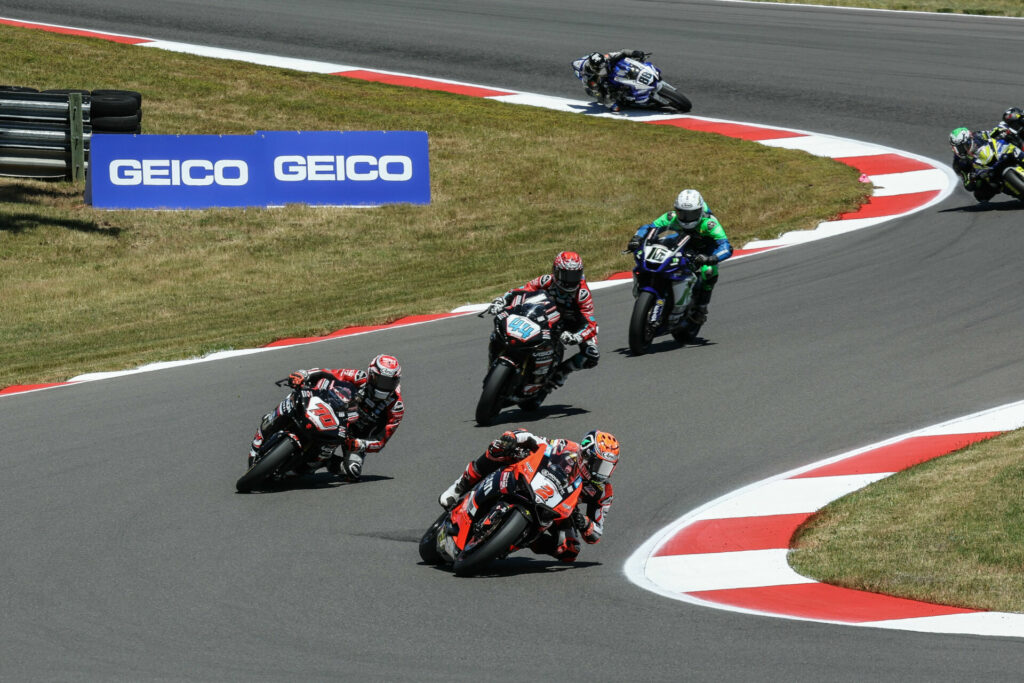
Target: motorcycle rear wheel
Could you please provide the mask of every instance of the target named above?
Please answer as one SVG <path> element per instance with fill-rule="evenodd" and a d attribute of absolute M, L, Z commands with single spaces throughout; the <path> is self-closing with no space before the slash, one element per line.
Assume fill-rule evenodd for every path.
<path fill-rule="evenodd" d="M 485 540 L 468 554 L 464 554 L 455 560 L 453 567 L 455 575 L 465 577 L 480 572 L 489 563 L 499 555 L 508 551 L 525 530 L 529 523 L 518 508 L 512 508 L 509 514 L 495 531 Z"/>
<path fill-rule="evenodd" d="M 428 529 L 422 537 L 419 543 L 419 554 L 425 564 L 439 565 L 444 563 L 444 558 L 437 552 L 437 533 L 448 517 L 448 511 L 445 511 Z"/>
<path fill-rule="evenodd" d="M 273 446 L 265 456 L 254 463 L 250 468 L 236 483 L 236 490 L 243 493 L 258 489 L 267 484 L 271 476 L 285 466 L 291 459 L 295 450 L 295 443 L 289 438 L 285 438 Z"/>
<path fill-rule="evenodd" d="M 654 330 L 649 321 L 650 312 L 655 303 L 654 295 L 648 291 L 641 291 L 635 301 L 628 331 L 628 341 L 630 350 L 633 355 L 641 355 L 645 353 L 654 338 Z"/>
<path fill-rule="evenodd" d="M 477 405 L 475 416 L 477 424 L 481 426 L 488 426 L 499 412 L 502 405 L 502 395 L 507 384 L 511 379 L 514 369 L 502 363 L 498 363 L 491 368 L 485 380 L 483 390 Z"/>

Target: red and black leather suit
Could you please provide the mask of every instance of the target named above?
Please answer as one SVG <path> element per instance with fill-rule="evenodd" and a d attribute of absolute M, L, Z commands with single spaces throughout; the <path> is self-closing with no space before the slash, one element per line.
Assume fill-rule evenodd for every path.
<path fill-rule="evenodd" d="M 577 531 L 588 545 L 598 543 L 602 537 L 605 516 L 613 501 L 613 489 L 610 483 L 601 484 L 585 478 L 576 509 L 571 518 L 550 529 L 530 547 L 534 552 L 551 555 L 563 562 L 573 562 L 581 549 Z M 536 436 L 524 429 L 513 429 L 491 442 L 483 454 L 468 464 L 457 487 L 459 493 L 468 491 L 486 476 L 527 457 L 537 445 L 547 444 L 557 452 L 563 450 L 580 453 L 580 446 L 575 442 L 562 439 L 549 439 Z"/>

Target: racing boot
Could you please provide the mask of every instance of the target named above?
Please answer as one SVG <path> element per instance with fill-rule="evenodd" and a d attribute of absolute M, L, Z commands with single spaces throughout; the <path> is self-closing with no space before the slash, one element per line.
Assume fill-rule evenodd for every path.
<path fill-rule="evenodd" d="M 359 481 L 364 460 L 363 454 L 359 452 L 354 451 L 347 454 L 342 465 L 344 474 L 349 481 L 355 482 Z"/>
<path fill-rule="evenodd" d="M 438 502 L 443 508 L 448 509 L 457 502 L 469 487 L 464 476 L 460 476 L 457 480 L 444 491 L 439 497 Z"/>
<path fill-rule="evenodd" d="M 698 288 L 694 295 L 694 304 L 691 310 L 690 316 L 690 320 L 696 330 L 706 322 L 708 311 L 708 306 L 711 297 L 713 282 L 710 282 L 708 286 Z"/>

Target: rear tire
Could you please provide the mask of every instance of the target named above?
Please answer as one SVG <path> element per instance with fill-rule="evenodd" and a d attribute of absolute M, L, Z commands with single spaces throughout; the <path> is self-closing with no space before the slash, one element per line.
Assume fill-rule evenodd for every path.
<path fill-rule="evenodd" d="M 243 493 L 258 489 L 268 483 L 270 477 L 289 463 L 296 448 L 295 444 L 291 439 L 286 437 L 272 447 L 266 455 L 255 463 L 236 483 L 236 490 Z"/>
<path fill-rule="evenodd" d="M 1014 196 L 1019 200 L 1024 200 L 1024 179 L 1015 169 L 1008 169 L 1003 176 L 1004 182 L 1009 188 Z"/>
<path fill-rule="evenodd" d="M 691 111 L 692 107 L 692 103 L 686 96 L 676 91 L 666 89 L 661 91 L 660 95 L 669 101 L 671 107 L 682 113 L 687 113 Z"/>
<path fill-rule="evenodd" d="M 510 380 L 514 371 L 512 368 L 502 363 L 497 363 L 490 370 L 485 380 L 483 390 L 476 409 L 476 422 L 481 426 L 488 426 L 500 410 L 503 391 Z"/>
<path fill-rule="evenodd" d="M 648 319 L 655 302 L 654 295 L 647 291 L 641 291 L 635 301 L 629 326 L 628 335 L 629 347 L 632 354 L 636 356 L 644 354 L 653 340 L 654 334 Z"/>
<path fill-rule="evenodd" d="M 497 529 L 468 555 L 461 556 L 454 561 L 453 570 L 456 576 L 469 576 L 482 570 L 499 555 L 509 550 L 512 545 L 522 534 L 527 527 L 529 523 L 518 508 L 513 508 L 498 529 Z"/>
<path fill-rule="evenodd" d="M 437 533 L 440 528 L 448 518 L 448 511 L 445 511 L 428 529 L 422 537 L 419 543 L 419 553 L 421 558 L 424 563 L 434 565 L 440 565 L 444 563 L 444 558 L 438 553 L 436 545 Z"/>

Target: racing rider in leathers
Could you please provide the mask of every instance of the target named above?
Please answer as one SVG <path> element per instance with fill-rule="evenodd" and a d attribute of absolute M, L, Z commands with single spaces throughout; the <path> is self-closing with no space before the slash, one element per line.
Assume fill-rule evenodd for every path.
<path fill-rule="evenodd" d="M 448 510 L 468 491 L 489 474 L 529 456 L 537 447 L 545 447 L 553 451 L 579 454 L 584 482 L 577 506 L 570 519 L 551 528 L 529 547 L 536 553 L 550 555 L 563 562 L 573 562 L 581 549 L 577 531 L 588 545 L 600 542 L 606 514 L 613 501 L 613 490 L 609 479 L 617 464 L 619 455 L 619 443 L 612 434 L 598 430 L 589 431 L 579 444 L 563 439 L 550 439 L 537 436 L 524 429 L 518 428 L 505 432 L 492 442 L 481 456 L 468 464 L 463 474 L 439 496 L 439 503 Z"/>
<path fill-rule="evenodd" d="M 348 405 L 348 420 L 344 459 L 332 449 L 321 454 L 319 460 L 332 474 L 343 474 L 349 481 L 358 481 L 361 476 L 365 453 L 379 453 L 395 432 L 404 414 L 400 384 L 401 368 L 395 356 L 381 354 L 373 358 L 366 371 L 355 369 L 320 369 L 298 370 L 289 375 L 289 383 L 293 388 L 314 387 L 320 382 L 332 380 L 352 385 L 353 398 Z M 277 429 L 274 423 L 276 412 L 272 411 L 264 416 L 253 440 L 249 457 L 250 466 L 263 441 L 264 433 L 271 433 Z"/>
<path fill-rule="evenodd" d="M 983 131 L 971 131 L 965 127 L 959 127 L 950 132 L 950 143 L 954 154 L 952 163 L 952 167 L 961 179 L 964 189 L 972 192 L 976 200 L 986 202 L 996 195 L 1000 190 L 999 186 L 991 180 L 987 174 L 979 171 L 974 164 L 976 155 L 979 149 L 989 141 L 989 134 Z"/>
<path fill-rule="evenodd" d="M 618 61 L 625 57 L 629 57 L 640 60 L 646 59 L 651 54 L 636 50 L 624 50 L 604 54 L 596 52 L 589 55 L 584 62 L 578 75 L 583 84 L 588 95 L 597 99 L 599 103 L 608 107 L 614 112 L 620 111 L 621 105 L 618 95 L 611 83 L 610 78 L 611 70 Z"/>
<path fill-rule="evenodd" d="M 1019 107 L 1010 107 L 1004 113 L 1002 119 L 998 125 L 991 131 L 990 136 L 1003 139 L 1019 148 L 1024 146 L 1024 111 Z"/>
<path fill-rule="evenodd" d="M 676 198 L 673 211 L 668 212 L 638 229 L 627 245 L 627 251 L 636 252 L 649 231 L 672 230 L 691 238 L 686 251 L 695 251 L 696 255 L 692 260 L 698 280 L 694 290 L 694 304 L 691 314 L 691 322 L 698 327 L 706 322 L 709 302 L 714 288 L 718 280 L 718 264 L 731 256 L 733 251 L 723 227 L 699 192 L 694 189 L 684 189 Z M 670 328 L 679 324 L 681 314 L 679 307 L 674 307 L 669 319 Z"/>
<path fill-rule="evenodd" d="M 599 363 L 599 352 L 597 340 L 598 327 L 594 313 L 593 298 L 584 276 L 582 259 L 578 253 L 564 250 L 555 257 L 551 274 L 546 274 L 529 281 L 521 289 L 511 290 L 502 296 L 495 298 L 490 306 L 490 312 L 495 315 L 505 308 L 517 293 L 545 291 L 555 304 L 561 317 L 563 331 L 559 337 L 563 346 L 580 345 L 580 350 L 575 355 L 559 364 L 548 380 L 547 391 L 563 386 L 567 375 L 576 370 L 593 368 Z"/>

